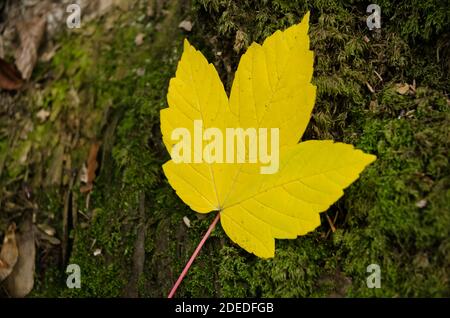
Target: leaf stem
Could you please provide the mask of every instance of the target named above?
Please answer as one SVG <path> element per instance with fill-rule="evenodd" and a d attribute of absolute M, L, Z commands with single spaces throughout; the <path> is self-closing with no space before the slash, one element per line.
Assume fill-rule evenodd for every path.
<path fill-rule="evenodd" d="M 220 212 L 218 212 L 215 218 L 209 227 L 199 244 L 190 258 L 176 282 L 172 288 L 168 296 L 168 298 L 173 298 L 174 295 L 177 289 L 186 275 L 189 269 L 206 241 L 210 235 L 210 234 L 215 227 L 217 223 L 220 218 Z"/>

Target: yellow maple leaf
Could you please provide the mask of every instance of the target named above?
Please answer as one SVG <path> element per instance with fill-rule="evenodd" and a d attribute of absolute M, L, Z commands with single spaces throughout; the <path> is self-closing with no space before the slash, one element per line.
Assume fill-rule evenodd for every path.
<path fill-rule="evenodd" d="M 270 129 L 278 129 L 279 162 L 275 173 L 262 173 L 263 162 L 221 162 L 210 160 L 213 156 L 194 146 L 181 152 L 194 158 L 192 162 L 180 162 L 174 158 L 163 165 L 164 173 L 180 198 L 194 210 L 200 213 L 219 211 L 222 226 L 227 235 L 244 249 L 262 258 L 274 257 L 275 250 L 275 239 L 292 239 L 310 232 L 320 225 L 320 214 L 343 195 L 343 190 L 358 178 L 359 174 L 365 167 L 376 159 L 374 155 L 366 154 L 350 145 L 329 140 L 321 141 L 316 140 L 299 142 L 309 121 L 316 95 L 316 88 L 311 82 L 313 71 L 313 53 L 309 49 L 308 25 L 309 12 L 300 23 L 282 31 L 277 31 L 261 44 L 253 43 L 241 58 L 234 80 L 229 99 L 214 66 L 208 63 L 204 56 L 185 40 L 184 49 L 175 77 L 171 79 L 167 98 L 169 107 L 161 110 L 161 127 L 164 143 L 171 154 L 176 146 L 173 131 L 181 126 L 196 139 L 196 123 L 201 122 L 203 129 L 214 128 L 224 133 L 230 127 L 264 129 L 270 145 L 275 136 L 267 136 Z M 247 159 L 252 156 L 247 148 L 243 156 Z M 209 141 L 201 140 L 202 146 Z M 233 150 L 239 152 L 235 143 Z"/>

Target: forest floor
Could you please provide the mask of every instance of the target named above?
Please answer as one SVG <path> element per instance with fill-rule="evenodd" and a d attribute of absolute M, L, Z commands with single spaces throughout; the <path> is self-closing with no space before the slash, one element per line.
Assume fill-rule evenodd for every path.
<path fill-rule="evenodd" d="M 311 11 L 310 36 L 315 58 L 313 82 L 318 88 L 315 108 L 303 139 L 332 139 L 352 144 L 378 158 L 328 211 L 322 214 L 322 225 L 312 233 L 293 240 L 277 240 L 275 259 L 264 260 L 248 253 L 232 242 L 217 225 L 177 292 L 179 297 L 393 297 L 450 296 L 450 170 L 449 166 L 450 124 L 450 10 L 442 1 L 377 1 L 382 9 L 382 28 L 371 32 L 366 25 L 366 1 L 354 1 L 350 6 L 338 1 L 296 1 L 282 0 L 260 1 L 196 0 L 190 1 L 146 0 L 97 1 L 109 5 L 95 14 L 78 29 L 59 28 L 45 46 L 52 57 L 39 60 L 28 83 L 18 92 L 0 91 L 0 238 L 13 220 L 18 224 L 31 215 L 36 227 L 50 235 L 37 240 L 34 287 L 29 295 L 36 297 L 165 297 L 214 217 L 196 214 L 179 199 L 163 174 L 161 165 L 170 158 L 160 138 L 159 111 L 167 106 L 166 97 L 169 79 L 174 76 L 185 37 L 215 65 L 228 93 L 240 57 L 253 40 L 260 43 L 273 32 L 299 22 L 307 11 Z M 79 289 L 66 288 L 67 264 L 79 264 L 83 286 Z M 381 270 L 381 289 L 367 288 L 367 267 L 377 263 Z M 5 60 L 12 60 L 12 53 L 5 52 Z"/>

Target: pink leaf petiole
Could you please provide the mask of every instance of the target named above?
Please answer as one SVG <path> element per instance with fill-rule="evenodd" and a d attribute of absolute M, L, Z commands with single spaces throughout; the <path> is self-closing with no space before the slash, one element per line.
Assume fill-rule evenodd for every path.
<path fill-rule="evenodd" d="M 209 227 L 199 244 L 190 258 L 176 282 L 172 288 L 168 296 L 168 298 L 173 298 L 174 295 L 177 289 L 186 275 L 189 269 L 206 241 L 215 227 L 217 223 L 220 218 L 220 212 L 218 212 L 215 218 Z"/>

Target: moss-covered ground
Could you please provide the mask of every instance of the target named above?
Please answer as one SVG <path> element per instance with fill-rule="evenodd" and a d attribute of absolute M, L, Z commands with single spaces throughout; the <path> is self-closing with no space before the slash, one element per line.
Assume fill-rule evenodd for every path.
<path fill-rule="evenodd" d="M 249 254 L 230 241 L 218 225 L 176 293 L 181 297 L 324 297 L 328 296 L 391 297 L 450 296 L 450 170 L 448 166 L 450 137 L 450 77 L 450 8 L 442 1 L 377 1 L 382 9 L 382 29 L 370 32 L 366 25 L 366 1 L 317 0 L 313 1 L 267 0 L 262 1 L 194 0 L 190 4 L 174 1 L 155 1 L 156 13 L 151 17 L 146 16 L 147 1 L 138 1 L 126 12 L 116 10 L 74 32 L 65 31 L 60 37 L 61 48 L 49 64 L 39 63 L 33 79 L 38 84 L 22 96 L 2 100 L 2 104 L 19 104 L 14 111 L 18 118 L 1 126 L 13 131 L 13 125 L 21 124 L 13 133 L 0 135 L 0 182 L 2 215 L 1 228 L 19 212 L 13 207 L 23 201 L 23 183 L 31 185 L 38 222 L 52 224 L 62 234 L 61 216 L 66 195 L 70 195 L 78 213 L 78 222 L 71 232 L 70 263 L 81 265 L 82 289 L 66 289 L 64 267 L 58 253 L 38 254 L 35 288 L 31 296 L 110 297 L 127 295 L 136 259 L 134 252 L 139 231 L 145 231 L 145 259 L 143 271 L 136 281 L 138 294 L 143 297 L 160 297 L 166 295 L 215 215 L 199 217 L 177 197 L 162 173 L 161 164 L 168 160 L 159 129 L 159 110 L 165 108 L 168 82 L 174 74 L 185 36 L 214 63 L 228 91 L 240 56 L 252 41 L 260 42 L 273 32 L 298 22 L 307 10 L 311 11 L 310 37 L 315 56 L 314 81 L 318 88 L 316 105 L 304 139 L 333 139 L 350 143 L 379 157 L 327 212 L 337 229 L 333 233 L 324 213 L 321 225 L 316 231 L 293 240 L 277 240 L 275 259 L 263 260 Z M 100 165 L 91 195 L 80 194 L 78 180 L 71 186 L 70 180 L 86 159 L 90 144 L 99 140 L 102 144 L 98 157 Z M 382 279 L 380 289 L 368 289 L 366 267 L 371 263 L 380 264 Z M 185 33 L 177 28 L 179 21 L 188 18 L 195 24 L 191 33 Z M 34 114 L 43 107 L 51 112 L 50 119 L 41 124 Z M 397 87 L 406 83 L 414 85 L 407 94 L 400 94 Z M 137 48 L 135 38 L 138 33 L 145 33 L 145 42 Z M 191 228 L 184 225 L 183 216 L 190 218 Z M 93 256 L 95 249 L 101 249 L 101 255 Z"/>

